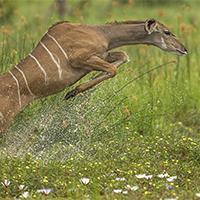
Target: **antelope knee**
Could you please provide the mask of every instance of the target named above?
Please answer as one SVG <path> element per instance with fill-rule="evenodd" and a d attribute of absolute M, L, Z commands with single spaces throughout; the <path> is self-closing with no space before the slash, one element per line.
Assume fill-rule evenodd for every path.
<path fill-rule="evenodd" d="M 125 62 L 129 62 L 130 61 L 129 57 L 126 53 L 122 51 L 121 58 L 122 61 Z"/>
<path fill-rule="evenodd" d="M 117 70 L 115 66 L 114 66 L 113 70 L 109 72 L 110 76 L 112 77 L 116 76 L 117 72 Z"/>

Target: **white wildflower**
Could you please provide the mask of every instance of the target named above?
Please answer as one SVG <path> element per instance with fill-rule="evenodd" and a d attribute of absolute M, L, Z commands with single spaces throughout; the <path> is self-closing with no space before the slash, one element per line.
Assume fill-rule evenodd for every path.
<path fill-rule="evenodd" d="M 199 197 L 200 197 L 200 193 L 196 193 L 196 196 Z"/>
<path fill-rule="evenodd" d="M 114 193 L 122 193 L 122 189 L 114 189 L 114 191 L 113 189 Z"/>
<path fill-rule="evenodd" d="M 173 182 L 176 178 L 177 180 L 177 176 L 172 176 L 166 179 L 168 182 Z"/>
<path fill-rule="evenodd" d="M 29 196 L 29 192 L 23 192 L 22 195 L 23 198 L 28 198 Z"/>
<path fill-rule="evenodd" d="M 6 187 L 8 187 L 10 185 L 10 181 L 7 179 L 3 179 L 3 180 L 2 184 Z"/>
<path fill-rule="evenodd" d="M 148 180 L 152 178 L 154 176 L 152 175 L 145 175 L 145 177 L 144 178 Z"/>
<path fill-rule="evenodd" d="M 163 200 L 179 200 L 176 198 L 166 198 Z"/>
<path fill-rule="evenodd" d="M 166 174 L 161 174 L 157 175 L 157 177 L 162 178 L 166 178 L 168 175 L 168 173 L 164 173 Z"/>
<path fill-rule="evenodd" d="M 114 180 L 119 181 L 125 181 L 127 179 L 125 178 L 117 178 Z"/>
<path fill-rule="evenodd" d="M 19 189 L 21 190 L 25 190 L 29 187 L 25 187 L 25 185 L 19 185 Z"/>
<path fill-rule="evenodd" d="M 40 189 L 36 191 L 39 193 L 44 193 L 46 195 L 50 194 L 52 191 L 52 189 Z"/>
<path fill-rule="evenodd" d="M 89 178 L 81 178 L 80 181 L 85 185 L 89 184 L 90 180 Z"/>
<path fill-rule="evenodd" d="M 145 178 L 146 175 L 144 174 L 138 174 L 140 175 L 136 175 L 135 174 L 136 178 L 141 179 Z"/>
<path fill-rule="evenodd" d="M 138 190 L 139 187 L 137 186 L 132 186 L 132 187 L 129 185 L 128 184 L 125 188 L 129 190 L 133 190 L 134 191 Z"/>

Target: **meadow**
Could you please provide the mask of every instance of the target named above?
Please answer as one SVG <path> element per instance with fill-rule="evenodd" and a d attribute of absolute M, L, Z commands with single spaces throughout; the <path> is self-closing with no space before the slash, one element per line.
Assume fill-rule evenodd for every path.
<path fill-rule="evenodd" d="M 67 0 L 68 12 L 62 17 L 58 15 L 57 6 L 53 0 L 21 0 L 13 1 L 0 1 L 0 24 L 1 28 L 0 41 L 0 74 L 7 72 L 31 52 L 51 25 L 61 20 L 87 24 L 104 24 L 111 21 L 138 20 L 145 20 L 149 18 L 154 18 L 167 26 L 180 40 L 188 50 L 188 54 L 182 57 L 167 53 L 155 47 L 142 45 L 122 47 L 118 49 L 125 51 L 130 56 L 130 61 L 119 68 L 117 76 L 100 84 L 84 93 L 66 101 L 62 101 L 65 95 L 77 85 L 86 81 L 95 76 L 98 72 L 93 72 L 82 79 L 75 85 L 58 94 L 34 101 L 17 115 L 4 134 L 0 138 L 0 199 L 114 199 L 200 199 L 200 95 L 199 90 L 200 78 L 199 47 L 200 37 L 198 33 L 200 29 L 199 23 L 200 19 L 199 10 L 200 2 L 195 0 L 167 1 L 152 0 L 148 1 L 130 0 L 125 1 L 89 0 Z"/>

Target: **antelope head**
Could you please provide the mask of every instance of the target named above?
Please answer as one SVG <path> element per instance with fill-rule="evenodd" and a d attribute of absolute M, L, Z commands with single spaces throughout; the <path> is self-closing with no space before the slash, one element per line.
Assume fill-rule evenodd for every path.
<path fill-rule="evenodd" d="M 173 35 L 167 27 L 162 24 L 158 22 L 154 19 L 147 19 L 145 22 L 145 27 L 144 25 L 145 30 L 149 36 L 150 44 L 158 47 L 163 50 L 177 55 L 180 56 L 187 54 L 187 50 L 181 42 L 177 39 L 175 35 Z"/>

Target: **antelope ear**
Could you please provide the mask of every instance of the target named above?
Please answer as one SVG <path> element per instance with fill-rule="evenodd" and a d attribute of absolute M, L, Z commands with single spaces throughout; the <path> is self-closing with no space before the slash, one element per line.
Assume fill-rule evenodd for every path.
<path fill-rule="evenodd" d="M 149 34 L 150 34 L 155 30 L 156 26 L 156 20 L 154 19 L 147 19 L 145 22 L 145 27 L 144 27 L 146 32 Z"/>

